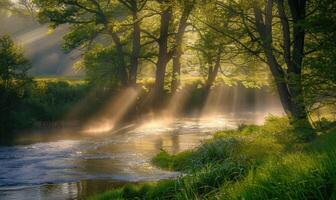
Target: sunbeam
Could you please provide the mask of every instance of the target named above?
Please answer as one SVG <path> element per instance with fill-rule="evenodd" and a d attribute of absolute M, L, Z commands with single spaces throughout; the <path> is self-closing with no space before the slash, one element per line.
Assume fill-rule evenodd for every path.
<path fill-rule="evenodd" d="M 280 103 L 277 96 L 268 91 L 264 88 L 259 89 L 247 88 L 237 85 L 230 87 L 222 85 L 214 87 L 209 93 L 201 113 L 201 117 L 206 119 L 211 118 L 218 116 L 226 116 L 230 118 L 233 117 L 239 118 L 243 115 L 251 115 L 255 116 L 248 122 L 259 124 L 263 123 L 264 119 L 267 115 L 283 115 L 284 112 Z"/>
<path fill-rule="evenodd" d="M 117 95 L 113 96 L 108 102 L 107 104 L 103 106 L 100 112 L 98 112 L 98 116 L 96 116 L 89 121 L 83 128 L 83 132 L 94 135 L 110 131 L 115 128 L 122 119 L 128 112 L 131 107 L 136 101 L 140 93 L 139 89 L 131 87 L 122 91 Z"/>
<path fill-rule="evenodd" d="M 187 85 L 180 90 L 174 93 L 172 97 L 170 99 L 165 109 L 163 110 L 162 115 L 163 117 L 168 118 L 172 118 L 179 117 L 182 113 L 183 115 L 183 110 L 188 99 L 189 99 L 191 92 L 195 87 L 192 85 Z"/>

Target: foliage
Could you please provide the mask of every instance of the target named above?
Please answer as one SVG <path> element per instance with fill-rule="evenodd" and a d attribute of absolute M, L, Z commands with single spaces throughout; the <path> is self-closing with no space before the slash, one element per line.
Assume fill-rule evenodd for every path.
<path fill-rule="evenodd" d="M 326 105 L 335 105 L 336 93 L 336 77 L 335 73 L 336 65 L 336 50 L 335 48 L 336 44 L 334 39 L 336 36 L 335 18 L 336 5 L 335 1 L 328 0 L 326 1 L 316 1 L 316 7 L 319 8 L 317 12 L 310 16 L 308 18 L 303 24 L 306 29 L 312 36 L 308 38 L 307 46 L 313 50 L 307 56 L 305 63 L 305 72 L 304 76 L 306 81 L 304 82 L 306 99 L 306 103 L 311 111 L 316 110 Z"/>
<path fill-rule="evenodd" d="M 22 102 L 26 95 L 28 85 L 30 81 L 29 77 L 27 76 L 27 72 L 30 67 L 28 60 L 24 56 L 20 48 L 17 47 L 9 36 L 5 35 L 0 38 L 0 97 L 1 95 L 0 104 L 0 135 L 2 136 L 8 132 L 12 131 L 13 127 L 24 127 L 30 123 L 28 119 L 25 123 L 26 117 L 26 113 L 21 113 Z"/>
<path fill-rule="evenodd" d="M 16 46 L 9 36 L 4 36 L 0 38 L 0 125 L 0 129 L 1 143 L 10 141 L 14 132 L 24 129 L 29 129 L 35 126 L 37 122 L 49 122 L 62 120 L 65 115 L 70 111 L 74 105 L 80 101 L 88 90 L 84 84 L 71 84 L 67 82 L 57 81 L 34 81 L 26 75 L 30 67 L 29 61 L 23 56 L 21 49 Z"/>
<path fill-rule="evenodd" d="M 30 81 L 30 83 L 20 90 L 24 90 L 24 96 L 15 98 L 19 98 L 15 105 L 7 114 L 2 116 L 5 121 L 1 127 L 3 132 L 1 133 L 2 138 L 1 143 L 7 144 L 11 142 L 13 136 L 15 136 L 13 132 L 35 128 L 57 127 L 53 125 L 60 121 L 62 127 L 63 120 L 73 120 L 84 119 L 93 113 L 93 111 L 82 108 L 76 113 L 71 113 L 75 108 L 74 106 L 79 104 L 85 96 L 89 90 L 87 84 L 74 82 L 53 80 L 53 81 L 47 80 L 49 81 L 36 80 L 38 81 Z"/>
<path fill-rule="evenodd" d="M 29 96 L 25 99 L 25 103 L 27 108 L 27 112 L 31 113 L 34 119 L 39 122 L 51 122 L 60 121 L 64 119 L 69 112 L 85 95 L 88 90 L 86 84 L 71 84 L 67 82 L 58 81 L 56 82 L 52 82 L 40 81 L 33 84 L 29 91 Z"/>
<path fill-rule="evenodd" d="M 89 51 L 85 53 L 83 64 L 86 72 L 86 77 L 89 83 L 94 86 L 98 86 L 101 88 L 111 89 L 120 87 L 122 84 L 120 77 L 123 71 L 119 68 L 121 64 L 118 64 L 118 56 L 116 52 L 114 47 L 110 47 L 96 46 Z"/>
<path fill-rule="evenodd" d="M 225 161 L 232 156 L 232 152 L 233 146 L 235 146 L 237 142 L 233 139 L 229 140 L 225 140 L 225 141 L 220 138 L 204 143 L 201 147 L 193 151 L 188 151 L 182 152 L 176 155 L 171 155 L 167 152 L 163 150 L 156 156 L 153 158 L 152 163 L 162 168 L 171 170 L 180 171 L 192 171 L 198 168 L 206 167 L 207 165 L 215 163 L 221 163 Z"/>

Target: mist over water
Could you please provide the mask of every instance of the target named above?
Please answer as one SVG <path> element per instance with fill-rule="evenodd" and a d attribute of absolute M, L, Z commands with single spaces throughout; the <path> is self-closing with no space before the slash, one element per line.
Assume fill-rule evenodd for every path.
<path fill-rule="evenodd" d="M 99 114 L 91 119 L 83 128 L 50 132 L 38 134 L 35 139 L 30 140 L 30 144 L 0 147 L 0 199 L 40 199 L 81 199 L 100 192 L 131 182 L 154 181 L 178 176 L 178 173 L 161 170 L 151 165 L 149 160 L 163 149 L 175 153 L 194 148 L 213 135 L 218 130 L 233 129 L 241 124 L 262 123 L 264 117 L 270 114 L 278 115 L 283 112 L 277 97 L 266 88 L 258 89 L 247 89 L 239 85 L 232 87 L 215 86 L 209 93 L 203 107 L 193 115 L 183 115 L 184 107 L 188 106 L 188 100 L 191 96 L 192 88 L 186 87 L 174 95 L 162 111 L 143 116 L 133 122 L 120 129 L 118 123 L 129 111 L 141 94 L 139 90 L 131 88 L 122 91 L 101 108 Z M 59 135 L 58 139 L 50 140 L 51 135 Z"/>
<path fill-rule="evenodd" d="M 249 122 L 259 124 L 263 122 L 264 118 L 268 115 L 280 115 L 284 114 L 284 112 L 279 99 L 275 94 L 271 92 L 269 88 L 264 87 L 260 89 L 250 88 L 246 88 L 243 86 L 238 84 L 238 85 L 230 87 L 226 86 L 216 86 L 210 91 L 208 96 L 204 107 L 203 107 L 201 116 L 203 117 L 217 115 L 236 116 L 249 114 L 255 116 L 255 121 Z"/>
<path fill-rule="evenodd" d="M 127 88 L 119 93 L 116 97 L 112 97 L 102 109 L 98 112 L 97 116 L 92 117 L 92 119 L 87 122 L 83 129 L 84 132 L 90 134 L 98 134 L 102 132 L 106 132 L 111 131 L 116 127 L 117 127 L 120 122 L 123 118 L 129 111 L 132 106 L 136 101 L 140 93 L 140 91 L 136 89 L 132 88 Z"/>
<path fill-rule="evenodd" d="M 154 125 L 160 128 L 173 124 L 177 121 L 182 120 L 187 117 L 191 117 L 199 120 L 206 119 L 213 119 L 217 118 L 222 119 L 228 118 L 236 120 L 236 125 L 244 123 L 257 124 L 261 124 L 267 115 L 283 115 L 284 113 L 280 102 L 277 96 L 271 92 L 269 88 L 264 87 L 259 89 L 253 88 L 246 88 L 239 84 L 232 86 L 218 85 L 212 88 L 205 99 L 204 105 L 200 108 L 199 107 L 186 111 L 188 104 L 192 99 L 191 93 L 195 90 L 194 86 L 187 86 L 175 93 L 161 110 L 154 110 L 144 115 L 138 116 L 134 122 L 138 126 L 149 126 Z M 139 89 L 129 88 L 120 92 L 108 101 L 101 109 L 84 127 L 84 132 L 95 135 L 99 134 L 103 134 L 116 128 L 120 128 L 119 124 L 125 116 L 127 116 L 137 100 L 142 94 Z M 243 118 L 243 121 L 238 121 Z"/>

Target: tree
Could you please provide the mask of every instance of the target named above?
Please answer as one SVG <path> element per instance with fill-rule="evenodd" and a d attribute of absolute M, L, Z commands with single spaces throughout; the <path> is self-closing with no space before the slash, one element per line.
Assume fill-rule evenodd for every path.
<path fill-rule="evenodd" d="M 305 45 L 306 31 L 302 25 L 306 18 L 308 5 L 306 0 L 290 0 L 286 1 L 280 0 L 267 0 L 263 1 L 243 1 L 238 3 L 235 1 L 217 1 L 217 4 L 221 7 L 223 12 L 231 13 L 237 25 L 229 31 L 225 30 L 218 30 L 226 37 L 234 41 L 237 46 L 245 51 L 249 54 L 257 57 L 267 64 L 273 77 L 283 107 L 287 115 L 291 117 L 292 121 L 308 121 L 307 112 L 304 100 L 302 80 L 303 70 L 303 60 L 306 54 Z"/>
<path fill-rule="evenodd" d="M 173 59 L 173 69 L 171 86 L 173 94 L 175 92 L 179 84 L 180 69 L 181 67 L 180 61 L 182 54 L 182 46 L 185 30 L 187 26 L 187 22 L 192 11 L 194 7 L 196 1 L 192 0 L 174 1 L 161 1 L 157 0 L 157 9 L 155 12 L 159 14 L 160 18 L 159 23 L 158 37 L 157 35 L 145 30 L 144 33 L 158 43 L 157 60 L 155 63 L 156 67 L 155 81 L 154 90 L 155 96 L 159 97 L 162 93 L 163 95 L 167 64 Z M 178 19 L 176 24 L 174 19 Z"/>
<path fill-rule="evenodd" d="M 172 5 L 168 2 L 164 1 L 160 1 L 159 0 L 162 11 L 160 14 L 160 33 L 159 37 L 157 41 L 159 46 L 158 57 L 156 64 L 156 69 L 155 84 L 154 89 L 155 101 L 159 99 L 159 97 L 163 94 L 164 88 L 164 81 L 165 77 L 166 69 L 168 63 L 172 57 L 172 51 L 169 51 L 168 43 L 169 33 L 169 26 L 171 21 L 172 13 Z"/>
<path fill-rule="evenodd" d="M 138 1 L 130 0 L 118 0 L 127 7 L 131 13 L 132 17 L 133 34 L 132 35 L 132 51 L 130 61 L 131 66 L 130 68 L 129 79 L 132 85 L 136 83 L 138 70 L 140 54 L 141 44 L 141 27 L 140 29 L 141 18 L 139 18 L 139 13 L 145 6 L 147 2 L 147 0 Z"/>
<path fill-rule="evenodd" d="M 208 4 L 198 9 L 198 19 L 205 23 L 197 23 L 197 19 L 193 23 L 193 26 L 198 34 L 198 39 L 193 47 L 197 51 L 200 56 L 201 62 L 201 69 L 206 77 L 204 88 L 207 93 L 210 89 L 215 81 L 221 67 L 222 58 L 224 50 L 228 44 L 222 36 L 222 35 L 208 27 L 207 25 L 217 27 L 224 30 L 226 25 L 227 27 L 228 22 L 223 22 L 221 14 L 217 9 L 215 3 L 208 3 Z M 229 40 L 229 45 L 231 42 Z"/>
<path fill-rule="evenodd" d="M 118 75 L 124 86 L 130 84 L 134 84 L 136 80 L 139 61 L 140 47 L 140 24 L 142 19 L 138 17 L 138 12 L 142 10 L 147 1 L 145 0 L 135 1 L 125 0 L 113 1 L 79 0 L 74 1 L 70 0 L 62 1 L 61 0 L 55 1 L 35 0 L 35 2 L 39 8 L 39 15 L 41 20 L 46 19 L 51 23 L 54 28 L 62 24 L 66 24 L 70 25 L 70 31 L 65 37 L 65 46 L 67 50 L 70 50 L 81 47 L 89 50 L 93 43 L 96 42 L 106 45 L 110 45 L 109 39 L 99 40 L 107 34 L 115 46 L 118 60 L 111 54 L 111 62 L 117 63 L 120 72 Z M 129 26 L 132 26 L 132 52 L 129 60 L 126 45 L 129 43 L 127 42 Z M 128 19 L 129 15 L 133 16 L 130 24 Z"/>
<path fill-rule="evenodd" d="M 202 74 L 205 79 L 204 88 L 206 93 L 209 91 L 218 76 L 222 79 L 224 78 L 226 83 L 230 85 L 234 84 L 238 81 L 242 82 L 246 85 L 257 87 L 261 85 L 261 81 L 257 80 L 252 80 L 251 73 L 259 74 L 259 70 L 251 65 L 258 65 L 254 59 L 239 48 L 235 41 L 228 37 L 223 37 L 224 34 L 234 35 L 235 39 L 239 40 L 243 37 L 237 33 L 233 28 L 237 26 L 233 14 L 229 12 L 222 12 L 221 8 L 215 1 L 207 1 L 207 5 L 199 5 L 196 13 L 194 14 L 191 22 L 193 27 L 197 34 L 197 41 L 190 47 L 195 50 L 199 59 L 201 76 Z"/>
<path fill-rule="evenodd" d="M 312 112 L 324 106 L 336 106 L 336 75 L 335 71 L 336 67 L 336 42 L 334 38 L 336 37 L 336 2 L 331 0 L 327 0 L 325 1 L 315 1 L 314 7 L 318 8 L 314 13 L 310 14 L 302 25 L 303 25 L 309 37 L 306 40 L 306 45 L 310 50 L 309 54 L 306 54 L 306 58 L 304 61 L 304 65 L 306 69 L 303 74 L 303 81 L 305 101 L 309 111 Z"/>
<path fill-rule="evenodd" d="M 24 56 L 20 48 L 17 47 L 9 36 L 5 35 L 0 38 L 0 104 L 0 133 L 5 133 L 13 128 L 10 126 L 19 126 L 13 121 L 15 111 L 25 95 L 27 85 L 30 81 L 30 79 L 27 75 L 27 71 L 31 68 L 28 60 Z"/>
<path fill-rule="evenodd" d="M 1 10 L 9 10 L 13 5 L 13 3 L 9 0 L 4 0 L 0 2 L 0 6 Z"/>
<path fill-rule="evenodd" d="M 84 54 L 82 63 L 85 67 L 86 78 L 91 86 L 94 86 L 98 88 L 102 91 L 111 91 L 118 88 L 122 87 L 123 82 L 119 79 L 120 69 L 115 62 L 111 62 L 111 57 L 114 61 L 118 59 L 118 55 L 116 49 L 111 46 L 109 47 L 104 47 L 101 45 L 96 45 Z"/>
<path fill-rule="evenodd" d="M 282 31 L 283 39 L 282 43 L 283 47 L 282 53 L 284 57 L 285 63 L 287 70 L 282 67 L 275 55 L 275 51 L 273 47 L 272 27 L 273 11 L 273 0 L 269 0 L 265 2 L 264 15 L 260 7 L 257 2 L 254 1 L 253 8 L 255 19 L 255 26 L 260 38 L 260 42 L 266 58 L 266 61 L 275 79 L 275 81 L 285 112 L 295 120 L 307 120 L 307 114 L 303 98 L 302 87 L 302 81 L 301 77 L 302 73 L 302 65 L 304 50 L 305 31 L 299 23 L 305 19 L 306 11 L 306 1 L 304 0 L 288 1 L 288 3 L 293 22 L 290 28 L 289 18 L 285 11 L 283 0 L 278 0 L 276 4 L 280 19 Z M 291 38 L 291 28 L 292 30 L 292 41 Z"/>
<path fill-rule="evenodd" d="M 221 43 L 220 40 L 221 37 L 216 36 L 216 33 L 206 30 L 205 32 L 204 30 L 201 32 L 199 32 L 200 37 L 199 39 L 193 48 L 197 51 L 200 56 L 201 62 L 201 70 L 203 70 L 203 73 L 206 77 L 204 88 L 207 91 L 209 91 L 215 81 L 220 69 L 221 65 L 224 44 Z"/>
<path fill-rule="evenodd" d="M 181 61 L 182 51 L 182 46 L 184 34 L 187 27 L 187 23 L 191 13 L 193 10 L 195 6 L 196 2 L 195 0 L 183 0 L 177 5 L 182 8 L 181 9 L 181 16 L 179 22 L 178 28 L 175 37 L 175 42 L 173 51 L 173 68 L 172 72 L 171 93 L 175 93 L 179 86 L 180 82 Z"/>

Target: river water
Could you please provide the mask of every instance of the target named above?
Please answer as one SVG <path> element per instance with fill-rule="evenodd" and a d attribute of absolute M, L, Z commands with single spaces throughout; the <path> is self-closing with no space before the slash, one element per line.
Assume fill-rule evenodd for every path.
<path fill-rule="evenodd" d="M 255 123 L 257 118 L 264 118 L 252 113 L 245 113 L 239 116 L 220 116 L 204 118 L 180 118 L 168 123 L 164 120 L 151 120 L 136 126 L 130 126 L 123 131 L 111 132 L 100 135 L 80 137 L 68 137 L 60 139 L 46 139 L 41 135 L 28 144 L 11 146 L 0 146 L 0 199 L 7 200 L 32 199 L 84 199 L 90 196 L 122 185 L 129 182 L 143 182 L 176 177 L 178 173 L 161 170 L 151 165 L 150 159 L 162 149 L 174 153 L 193 148 L 211 136 L 216 130 L 220 130 L 233 128 L 242 123 Z M 77 135 L 72 129 L 68 135 Z"/>

